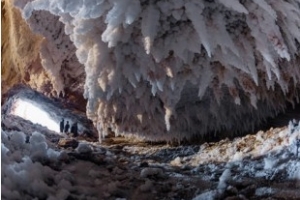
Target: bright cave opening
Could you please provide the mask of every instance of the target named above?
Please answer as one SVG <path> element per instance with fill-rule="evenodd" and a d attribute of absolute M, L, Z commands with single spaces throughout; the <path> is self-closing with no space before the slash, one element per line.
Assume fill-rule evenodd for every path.
<path fill-rule="evenodd" d="M 12 114 L 18 116 L 22 118 L 30 121 L 33 123 L 39 124 L 48 128 L 48 129 L 56 132 L 59 133 L 59 128 L 58 123 L 60 122 L 57 122 L 51 118 L 49 114 L 44 110 L 38 106 L 28 101 L 20 99 L 17 99 L 14 104 L 11 110 L 10 114 Z"/>

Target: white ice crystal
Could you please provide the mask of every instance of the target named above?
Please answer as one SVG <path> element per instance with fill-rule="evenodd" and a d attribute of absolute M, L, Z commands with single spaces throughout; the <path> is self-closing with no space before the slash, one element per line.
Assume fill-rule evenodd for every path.
<path fill-rule="evenodd" d="M 91 153 L 92 151 L 92 149 L 90 145 L 85 143 L 79 143 L 78 147 L 76 149 L 77 152 L 80 153 Z"/>
<path fill-rule="evenodd" d="M 293 161 L 289 163 L 289 169 L 287 170 L 289 178 L 290 179 L 296 179 L 300 181 L 300 166 L 299 162 L 297 162 Z"/>
<path fill-rule="evenodd" d="M 230 169 L 226 169 L 222 174 L 219 179 L 218 187 L 217 188 L 219 192 L 223 193 L 225 190 L 227 186 L 227 182 L 230 178 L 231 177 L 231 173 Z"/>
<path fill-rule="evenodd" d="M 71 3 L 67 1 L 47 0 L 48 1 L 35 0 L 24 3 L 20 0 L 15 0 L 15 5 L 20 8 L 33 31 L 45 36 L 41 50 L 42 64 L 51 77 L 52 82 L 57 92 L 64 92 L 64 79 L 61 73 L 62 63 L 76 52 L 77 60 L 85 66 L 85 81 L 84 96 L 88 99 L 87 114 L 98 129 L 100 136 L 104 136 L 109 128 L 117 134 L 138 134 L 152 140 L 167 140 L 189 138 L 193 136 L 224 130 L 251 130 L 265 118 L 275 115 L 285 107 L 286 100 L 294 102 L 297 95 L 296 90 L 300 77 L 300 71 L 298 66 L 300 33 L 299 29 L 300 19 L 299 1 L 295 0 L 284 1 L 256 0 L 225 0 L 203 1 L 191 0 L 183 1 L 113 0 L 89 1 L 76 0 Z M 78 64 L 67 73 L 75 78 L 81 72 Z M 55 37 L 48 32 L 63 28 L 66 32 Z M 71 43 L 68 48 L 60 48 L 60 44 Z"/>
<path fill-rule="evenodd" d="M 163 174 L 163 170 L 159 168 L 151 168 L 150 167 L 142 169 L 141 174 L 140 172 L 140 176 L 143 178 L 146 178 L 150 176 L 156 176 L 161 177 Z"/>
<path fill-rule="evenodd" d="M 248 12 L 246 8 L 237 0 L 217 0 L 225 6 L 234 10 L 238 12 L 248 14 Z"/>
<path fill-rule="evenodd" d="M 37 198 L 41 199 L 45 198 L 49 195 L 56 195 L 55 188 L 47 185 L 46 181 L 56 173 L 55 171 L 46 166 L 44 166 L 39 162 L 34 162 L 33 159 L 39 159 L 42 161 L 57 159 L 53 157 L 53 153 L 59 156 L 59 152 L 49 148 L 45 142 L 45 138 L 41 134 L 36 132 L 31 135 L 30 143 L 25 143 L 25 134 L 21 132 L 11 131 L 9 132 L 1 130 L 2 139 L 1 144 L 2 163 L 1 166 L 2 188 L 2 198 L 9 199 L 30 199 Z M 51 155 L 47 155 L 47 150 L 48 152 L 51 150 Z"/>
<path fill-rule="evenodd" d="M 210 191 L 208 191 L 203 193 L 199 195 L 192 199 L 195 200 L 214 200 L 216 196 L 217 192 L 214 190 Z"/>

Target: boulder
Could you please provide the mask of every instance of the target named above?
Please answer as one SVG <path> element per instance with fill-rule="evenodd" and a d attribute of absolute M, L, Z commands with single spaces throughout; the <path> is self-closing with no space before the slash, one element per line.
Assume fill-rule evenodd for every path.
<path fill-rule="evenodd" d="M 70 147 L 75 149 L 76 147 L 77 149 L 78 144 L 79 144 L 77 140 L 73 139 L 65 138 L 61 138 L 58 143 L 58 145 L 59 147 L 68 148 Z"/>

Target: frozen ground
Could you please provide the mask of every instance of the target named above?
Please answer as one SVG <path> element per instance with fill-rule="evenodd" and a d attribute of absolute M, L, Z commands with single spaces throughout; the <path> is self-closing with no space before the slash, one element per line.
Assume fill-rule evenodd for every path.
<path fill-rule="evenodd" d="M 296 141 L 300 136 L 300 128 L 291 124 L 287 127 L 272 129 L 232 140 L 226 139 L 216 143 L 205 143 L 201 145 L 183 146 L 174 147 L 162 144 L 152 144 L 144 142 L 134 141 L 119 137 L 106 139 L 102 144 L 90 141 L 82 137 L 78 139 L 79 145 L 76 149 L 58 147 L 58 140 L 64 137 L 29 122 L 16 123 L 16 118 L 12 116 L 6 116 L 2 121 L 1 139 L 2 143 L 1 154 L 2 158 L 1 175 L 1 199 L 46 199 L 50 200 L 59 199 L 125 199 L 129 200 L 133 199 L 197 199 L 296 199 L 300 199 L 300 156 L 296 158 Z"/>

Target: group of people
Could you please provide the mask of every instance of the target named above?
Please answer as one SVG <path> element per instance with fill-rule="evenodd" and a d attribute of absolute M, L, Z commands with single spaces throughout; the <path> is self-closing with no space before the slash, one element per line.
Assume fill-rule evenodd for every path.
<path fill-rule="evenodd" d="M 77 122 L 74 122 L 71 127 L 71 130 L 70 127 L 69 121 L 66 121 L 66 125 L 64 122 L 64 118 L 62 118 L 62 120 L 60 122 L 60 132 L 63 133 L 67 133 L 65 134 L 72 133 L 74 137 L 78 136 L 78 129 Z M 70 128 L 70 133 L 69 131 Z"/>

